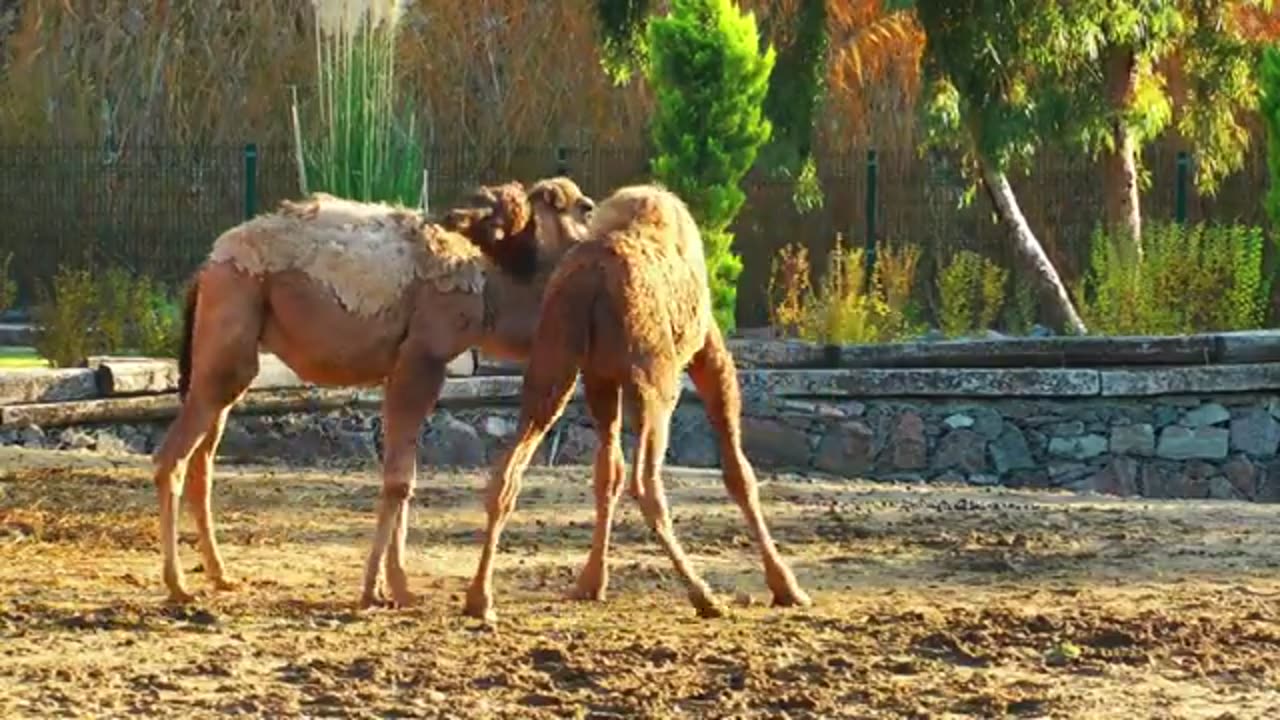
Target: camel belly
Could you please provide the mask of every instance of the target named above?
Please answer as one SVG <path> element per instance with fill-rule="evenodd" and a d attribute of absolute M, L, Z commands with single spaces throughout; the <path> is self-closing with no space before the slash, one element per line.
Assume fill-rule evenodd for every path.
<path fill-rule="evenodd" d="M 320 385 L 347 386 L 376 384 L 388 375 L 394 366 L 398 349 L 407 327 L 407 313 L 395 308 L 371 318 L 357 316 L 344 309 L 330 291 L 299 271 L 274 274 L 266 286 L 267 312 L 261 340 L 264 349 L 276 355 L 304 381 Z"/>

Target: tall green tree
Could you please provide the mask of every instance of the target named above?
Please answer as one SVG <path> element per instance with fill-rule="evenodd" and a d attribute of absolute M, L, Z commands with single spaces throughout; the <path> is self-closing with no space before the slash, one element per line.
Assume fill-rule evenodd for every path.
<path fill-rule="evenodd" d="M 1140 258 L 1141 218 L 1140 199 L 1141 147 L 1172 126 L 1196 148 L 1198 187 L 1213 193 L 1223 177 L 1241 168 L 1250 137 L 1241 120 L 1256 107 L 1256 49 L 1243 32 L 1241 9 L 1247 6 L 1269 8 L 1271 0 L 1059 0 L 1036 17 L 1049 54 L 1039 84 L 1048 104 L 1057 110 L 1054 138 L 1101 158 L 1104 217 L 1109 236 L 1122 245 L 1123 254 Z M 1175 113 L 1169 82 L 1161 68 L 1177 66 L 1188 83 L 1188 94 Z"/>
<path fill-rule="evenodd" d="M 1268 190 L 1263 202 L 1266 213 L 1273 225 L 1280 224 L 1280 46 L 1271 45 L 1264 48 L 1261 56 L 1259 72 L 1260 100 L 1260 110 L 1266 131 L 1269 184 Z"/>
<path fill-rule="evenodd" d="M 732 0 L 672 0 L 669 15 L 649 20 L 647 40 L 647 77 L 655 95 L 656 105 L 650 128 L 655 155 L 652 160 L 653 177 L 686 200 L 702 234 L 716 320 L 726 333 L 735 326 L 736 283 L 742 269 L 741 258 L 731 251 L 733 236 L 727 229 L 746 199 L 739 183 L 752 166 L 760 149 L 768 140 L 772 129 L 763 109 L 776 54 L 771 46 L 763 50 L 754 15 L 742 12 Z"/>
<path fill-rule="evenodd" d="M 1037 82 L 1046 66 L 1056 62 L 1044 32 L 1044 15 L 1056 10 L 1055 0 L 916 0 L 917 17 L 927 36 L 924 59 L 926 89 L 926 144 L 961 151 L 966 168 L 989 195 L 993 206 L 1009 232 L 1029 277 L 1035 278 L 1043 306 L 1053 312 L 1056 325 L 1081 334 L 1087 331 L 1056 270 L 1024 216 L 1007 177 L 1009 171 L 1025 165 L 1043 143 L 1047 120 Z"/>

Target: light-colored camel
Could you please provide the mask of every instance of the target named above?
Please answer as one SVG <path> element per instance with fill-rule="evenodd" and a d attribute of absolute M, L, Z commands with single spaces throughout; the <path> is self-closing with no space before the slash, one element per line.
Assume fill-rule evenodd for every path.
<path fill-rule="evenodd" d="M 519 182 L 480 188 L 467 206 L 452 211 L 437 225 L 414 211 L 377 204 L 355 203 L 319 193 L 304 202 L 284 202 L 277 211 L 250 220 L 220 235 L 188 291 L 179 385 L 183 406 L 153 458 L 160 510 L 163 577 L 171 602 L 191 601 L 178 561 L 177 507 L 184 490 L 195 524 L 205 573 L 215 589 L 234 588 L 218 549 L 210 509 L 213 460 L 230 408 L 245 392 L 258 372 L 259 347 L 275 354 L 303 380 L 324 386 L 383 386 L 384 459 L 376 528 L 364 573 L 361 606 L 381 603 L 378 574 L 385 555 L 386 580 L 395 606 L 413 602 L 403 565 L 408 503 L 415 483 L 419 429 L 440 395 L 448 360 L 475 346 L 491 356 L 519 360 L 527 356 L 546 279 L 564 252 L 584 238 L 593 203 L 570 179 L 556 178 L 538 182 L 527 191 Z"/>
<path fill-rule="evenodd" d="M 734 362 L 713 319 L 701 238 L 687 207 L 674 193 L 652 185 L 622 187 L 599 205 L 590 222 L 590 239 L 569 251 L 549 280 L 523 381 L 521 414 L 515 444 L 495 465 L 487 488 L 487 535 L 477 569 L 467 594 L 464 612 L 473 617 L 493 621 L 493 564 L 500 534 L 514 508 L 523 473 L 542 439 L 564 410 L 580 370 L 585 396 L 599 439 L 594 465 L 595 525 L 590 553 L 569 597 L 585 600 L 603 600 L 608 580 L 607 555 L 614 510 L 621 491 L 624 468 L 620 440 L 623 400 L 638 432 L 629 489 L 683 581 L 699 616 L 719 617 L 725 610 L 692 566 L 672 529 L 661 474 L 671 418 L 681 390 L 680 374 L 686 367 L 720 442 L 724 485 L 740 508 L 762 554 L 766 580 L 776 606 L 811 604 L 775 547 L 760 508 L 755 474 L 741 447 L 741 400 Z"/>

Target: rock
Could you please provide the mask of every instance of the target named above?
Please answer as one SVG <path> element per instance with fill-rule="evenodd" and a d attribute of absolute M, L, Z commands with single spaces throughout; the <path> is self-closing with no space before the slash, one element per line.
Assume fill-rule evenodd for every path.
<path fill-rule="evenodd" d="M 1231 420 L 1229 428 L 1231 450 L 1241 452 L 1254 457 L 1268 458 L 1276 455 L 1277 447 L 1280 443 L 1280 424 L 1266 411 L 1260 408 L 1248 410 L 1240 416 Z"/>
<path fill-rule="evenodd" d="M 371 434 L 367 431 L 339 428 L 332 432 L 333 444 L 336 452 L 349 459 L 356 460 L 377 461 L 378 451 Z"/>
<path fill-rule="evenodd" d="M 1155 410 L 1153 419 L 1155 427 L 1163 427 L 1174 424 L 1177 420 L 1179 412 L 1176 408 L 1171 407 L 1167 405 L 1160 405 Z"/>
<path fill-rule="evenodd" d="M 1077 437 L 1054 437 L 1050 439 L 1048 450 L 1049 454 L 1058 457 L 1076 460 L 1083 460 L 1099 456 L 1107 451 L 1107 438 L 1097 434 L 1090 434 Z"/>
<path fill-rule="evenodd" d="M 974 425 L 975 421 L 972 417 L 962 414 L 954 414 L 947 417 L 943 420 L 943 424 L 950 429 L 955 429 L 970 428 Z"/>
<path fill-rule="evenodd" d="M 995 470 L 1001 475 L 1017 470 L 1034 468 L 1036 464 L 1025 437 L 1021 430 L 1011 424 L 1007 424 L 1004 432 L 988 447 Z"/>
<path fill-rule="evenodd" d="M 932 478 L 931 482 L 939 484 L 950 485 L 962 485 L 966 483 L 966 476 L 962 473 L 953 469 L 949 469 L 942 472 Z"/>
<path fill-rule="evenodd" d="M 1222 466 L 1222 473 L 1225 478 L 1243 498 L 1253 499 L 1256 495 L 1259 470 L 1247 457 L 1236 456 Z"/>
<path fill-rule="evenodd" d="M 669 452 L 673 464 L 687 467 L 710 468 L 718 467 L 720 463 L 719 440 L 710 427 L 704 413 L 698 412 L 694 417 L 692 413 L 687 419 L 681 417 L 681 413 L 677 411 L 678 429 L 673 434 L 672 448 Z"/>
<path fill-rule="evenodd" d="M 1272 459 L 1254 480 L 1256 489 L 1254 497 L 1256 501 L 1261 502 L 1273 503 L 1280 502 L 1280 460 Z"/>
<path fill-rule="evenodd" d="M 873 432 L 865 423 L 858 421 L 850 421 L 833 428 L 824 435 L 818 447 L 814 465 L 817 469 L 837 475 L 852 476 L 866 472 L 872 466 Z"/>
<path fill-rule="evenodd" d="M 94 438 L 83 431 L 73 428 L 66 428 L 59 435 L 59 442 L 60 446 L 68 449 L 75 450 L 89 449 L 93 447 L 95 443 Z"/>
<path fill-rule="evenodd" d="M 1086 483 L 1087 489 L 1106 494 L 1128 497 L 1138 494 L 1138 478 L 1140 467 L 1139 461 L 1133 458 L 1125 456 L 1116 456 L 1099 472 L 1091 476 Z"/>
<path fill-rule="evenodd" d="M 543 444 L 547 445 L 549 454 L 553 445 L 555 450 L 554 455 L 549 455 L 549 461 L 555 465 L 588 465 L 593 464 L 598 441 L 596 434 L 592 429 L 571 421 L 562 421 L 548 435 Z M 672 447 L 668 447 L 668 457 L 671 453 Z"/>
<path fill-rule="evenodd" d="M 1024 470 L 1017 470 L 1010 472 L 1005 484 L 1009 487 L 1018 488 L 1048 488 L 1053 486 L 1048 471 L 1044 468 L 1038 467 Z"/>
<path fill-rule="evenodd" d="M 1085 426 L 1083 422 L 1077 420 L 1052 424 L 1045 428 L 1045 432 L 1051 437 L 1056 438 L 1073 438 L 1085 434 Z"/>
<path fill-rule="evenodd" d="M 515 433 L 518 428 L 518 424 L 516 420 L 507 416 L 495 415 L 486 416 L 481 425 L 482 431 L 487 435 L 498 438 L 505 438 Z"/>
<path fill-rule="evenodd" d="M 420 454 L 423 464 L 439 467 L 475 467 L 484 465 L 486 457 L 484 444 L 475 428 L 444 411 L 438 409 L 433 415 L 429 423 L 427 431 L 420 445 Z"/>
<path fill-rule="evenodd" d="M 1122 425 L 1112 427 L 1110 435 L 1110 453 L 1118 455 L 1133 455 L 1149 457 L 1155 453 L 1155 433 L 1152 425 L 1143 423 L 1144 424 Z"/>
<path fill-rule="evenodd" d="M 1202 405 L 1186 413 L 1179 423 L 1185 427 L 1196 428 L 1210 426 L 1225 422 L 1231 418 L 1230 412 L 1220 404 L 1212 402 Z"/>
<path fill-rule="evenodd" d="M 809 467 L 810 453 L 809 440 L 806 433 L 779 421 L 746 415 L 743 419 L 743 445 L 747 456 L 762 467 L 771 468 L 805 468 Z"/>
<path fill-rule="evenodd" d="M 1048 473 L 1053 486 L 1071 486 L 1094 473 L 1093 468 L 1086 464 L 1074 462 L 1049 463 Z"/>
<path fill-rule="evenodd" d="M 865 414 L 866 410 L 866 404 L 856 401 L 850 401 L 841 403 L 840 407 L 844 415 L 850 417 L 859 417 Z"/>
<path fill-rule="evenodd" d="M 1004 431 L 1005 422 L 1001 414 L 989 408 L 975 408 L 972 412 L 975 419 L 975 423 L 972 429 L 987 440 L 994 440 Z"/>
<path fill-rule="evenodd" d="M 1166 428 L 1161 432 L 1156 452 L 1159 457 L 1173 460 L 1199 458 L 1210 459 L 1221 459 L 1226 457 L 1228 452 L 1229 431 L 1225 428 L 1201 427 L 1195 429 L 1174 425 Z"/>
<path fill-rule="evenodd" d="M 1177 466 L 1167 463 L 1147 463 L 1140 470 L 1141 489 L 1143 497 L 1162 499 L 1181 498 L 1186 497 L 1186 490 L 1184 478 Z"/>
<path fill-rule="evenodd" d="M 1000 484 L 999 477 L 995 475 L 982 473 L 976 473 L 969 476 L 968 481 L 970 484 L 980 486 L 996 486 Z"/>
<path fill-rule="evenodd" d="M 17 438 L 18 443 L 25 447 L 32 448 L 41 448 L 45 446 L 47 439 L 45 432 L 38 425 L 28 425 L 23 427 L 18 431 Z"/>
<path fill-rule="evenodd" d="M 130 448 L 118 435 L 106 430 L 100 430 L 95 435 L 94 447 L 97 452 L 121 455 L 130 453 Z"/>
<path fill-rule="evenodd" d="M 898 470 L 918 470 L 926 467 L 928 460 L 928 448 L 924 421 L 920 414 L 914 411 L 905 411 L 896 418 L 888 448 L 890 466 Z"/>
<path fill-rule="evenodd" d="M 952 430 L 941 438 L 931 466 L 935 469 L 953 469 L 971 473 L 986 471 L 986 440 L 976 432 L 966 429 Z"/>
<path fill-rule="evenodd" d="M 1234 485 L 1225 477 L 1219 475 L 1209 478 L 1208 483 L 1208 497 L 1212 499 L 1227 500 L 1242 499 L 1245 497 L 1238 492 Z"/>

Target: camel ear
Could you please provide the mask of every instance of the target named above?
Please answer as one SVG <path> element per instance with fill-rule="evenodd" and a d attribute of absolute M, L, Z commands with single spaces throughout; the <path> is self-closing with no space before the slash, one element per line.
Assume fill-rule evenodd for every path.
<path fill-rule="evenodd" d="M 447 230 L 458 232 L 466 232 L 470 230 L 472 226 L 488 214 L 487 211 L 472 209 L 459 208 L 450 210 L 443 219 L 442 224 Z"/>

